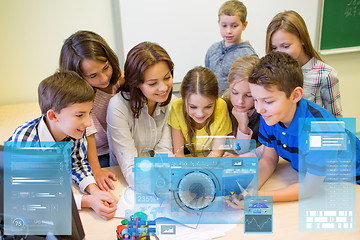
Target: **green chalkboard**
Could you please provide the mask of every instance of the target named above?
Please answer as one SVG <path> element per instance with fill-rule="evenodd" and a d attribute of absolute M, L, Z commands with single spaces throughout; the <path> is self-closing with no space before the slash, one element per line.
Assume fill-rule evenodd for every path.
<path fill-rule="evenodd" d="M 322 12 L 320 24 L 321 24 L 320 39 L 320 44 L 319 49 L 321 54 L 327 54 L 341 52 L 360 51 L 360 0 L 322 0 Z"/>

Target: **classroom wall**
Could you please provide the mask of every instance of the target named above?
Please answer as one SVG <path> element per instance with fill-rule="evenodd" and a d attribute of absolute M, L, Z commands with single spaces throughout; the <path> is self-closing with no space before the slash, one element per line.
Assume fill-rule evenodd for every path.
<path fill-rule="evenodd" d="M 58 65 L 59 52 L 64 39 L 74 32 L 80 29 L 86 29 L 94 31 L 102 35 L 119 56 L 122 69 L 124 56 L 133 46 L 142 41 L 150 41 L 159 43 L 168 51 L 175 64 L 175 72 L 174 81 L 180 82 L 187 71 L 197 65 L 203 65 L 206 51 L 211 44 L 221 40 L 217 23 L 217 10 L 225 0 L 185 0 L 179 1 L 157 0 L 50 0 L 33 0 L 29 1 L 19 0 L 1 0 L 0 5 L 0 25 L 1 29 L 0 48 L 0 67 L 2 75 L 0 82 L 0 105 L 37 101 L 37 86 L 40 81 L 55 71 Z M 250 41 L 260 57 L 265 54 L 265 33 L 267 25 L 273 16 L 280 11 L 292 9 L 300 13 L 306 21 L 313 43 L 315 43 L 317 29 L 318 1 L 310 0 L 243 0 L 248 10 L 248 26 L 243 35 L 244 39 Z M 360 89 L 360 75 L 357 69 L 360 64 L 360 52 L 323 56 L 325 61 L 339 72 L 340 85 L 344 112 L 344 117 L 357 117 L 357 129 L 360 129 L 360 109 L 355 103 L 358 89 Z"/>
<path fill-rule="evenodd" d="M 360 96 L 359 92 L 360 88 L 360 68 L 359 70 L 360 62 L 360 52 L 355 52 L 351 53 L 330 55 L 322 55 L 323 60 L 330 65 L 335 68 L 338 72 L 339 79 L 340 83 L 340 87 L 341 97 L 343 109 L 343 117 L 354 117 L 357 119 L 356 124 L 356 128 L 359 132 L 360 128 L 360 106 L 356 104 L 358 104 L 360 100 Z"/>
<path fill-rule="evenodd" d="M 0 86 L 0 105 L 37 101 L 37 89 L 39 82 L 56 71 L 61 47 L 65 39 L 78 30 L 91 30 L 100 34 L 115 51 L 120 48 L 116 45 L 123 46 L 115 41 L 118 36 L 115 30 L 119 26 L 115 26 L 116 20 L 113 13 L 113 0 L 33 0 L 29 1 L 25 0 L 0 0 L 0 27 L 1 31 L 0 44 L 0 69 L 1 75 Z"/>
<path fill-rule="evenodd" d="M 175 71 L 174 82 L 181 82 L 187 71 L 197 65 L 204 65 L 205 54 L 208 48 L 214 43 L 221 40 L 218 24 L 218 11 L 220 7 L 226 0 L 185 0 L 179 1 L 157 0 L 147 1 L 149 0 L 120 0 L 120 12 L 122 24 L 124 52 L 126 53 L 134 46 L 142 41 L 149 41 L 158 43 L 166 49 L 171 57 L 175 64 Z M 317 25 L 317 1 L 311 0 L 304 0 L 300 1 L 294 0 L 243 0 L 244 5 L 247 7 L 248 15 L 247 14 L 248 25 L 242 36 L 243 40 L 249 40 L 252 45 L 260 57 L 265 55 L 265 37 L 267 25 L 275 14 L 283 10 L 294 9 L 300 13 L 308 23 L 309 34 L 315 38 Z M 309 8 L 310 4 L 315 7 Z"/>

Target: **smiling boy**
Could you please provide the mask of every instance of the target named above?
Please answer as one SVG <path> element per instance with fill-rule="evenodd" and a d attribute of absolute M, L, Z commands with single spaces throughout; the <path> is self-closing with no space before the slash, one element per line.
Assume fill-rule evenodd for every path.
<path fill-rule="evenodd" d="M 78 208 L 85 207 L 90 207 L 94 209 L 97 214 L 106 219 L 110 218 L 115 214 L 117 198 L 109 192 L 101 191 L 97 186 L 87 159 L 87 141 L 85 133 L 85 129 L 91 125 L 90 112 L 93 106 L 94 94 L 93 88 L 74 72 L 58 72 L 45 79 L 39 84 L 38 91 L 39 104 L 42 113 L 41 117 L 25 123 L 18 127 L 8 141 L 21 142 L 33 142 L 38 141 L 42 142 L 65 141 L 70 141 L 72 144 L 72 180 L 79 186 L 81 191 L 89 193 L 91 195 L 76 195 L 75 198 Z"/>
<path fill-rule="evenodd" d="M 259 140 L 264 146 L 264 151 L 259 163 L 259 189 L 274 171 L 279 160 L 279 156 L 289 162 L 293 169 L 304 175 L 304 180 L 300 183 L 293 184 L 281 189 L 272 191 L 259 192 L 259 195 L 266 196 L 273 196 L 273 201 L 289 201 L 298 200 L 299 196 L 299 184 L 301 184 L 301 190 L 307 190 L 301 193 L 301 197 L 310 196 L 318 190 L 324 180 L 329 178 L 327 170 L 328 165 L 327 160 L 335 156 L 331 151 L 321 151 L 321 158 L 314 158 L 320 151 L 308 151 L 308 158 L 303 158 L 306 149 L 300 149 L 300 145 L 304 145 L 302 141 L 303 134 L 308 126 L 300 124 L 301 119 L 310 120 L 314 122 L 325 120 L 335 121 L 336 119 L 332 114 L 320 106 L 303 98 L 303 77 L 301 69 L 298 63 L 290 55 L 280 52 L 272 52 L 261 59 L 259 63 L 254 67 L 249 76 L 250 89 L 255 102 L 256 111 L 261 114 L 261 121 L 259 131 Z M 359 184 L 360 166 L 359 153 L 356 162 L 356 171 L 357 181 Z M 354 137 L 352 142 L 356 144 L 356 153 L 359 152 L 359 140 Z M 303 164 L 304 168 L 298 167 Z M 309 155 L 315 153 L 315 155 Z"/>
<path fill-rule="evenodd" d="M 212 45 L 207 51 L 205 59 L 205 66 L 213 71 L 218 79 L 220 95 L 222 95 L 228 87 L 227 78 L 229 71 L 232 65 L 238 57 L 249 56 L 257 56 L 255 51 L 248 41 L 244 41 L 242 38 L 242 33 L 246 28 L 248 23 L 246 20 L 247 14 L 247 10 L 243 3 L 237 0 L 231 0 L 224 3 L 220 8 L 218 14 L 218 22 L 221 36 L 223 40 Z"/>

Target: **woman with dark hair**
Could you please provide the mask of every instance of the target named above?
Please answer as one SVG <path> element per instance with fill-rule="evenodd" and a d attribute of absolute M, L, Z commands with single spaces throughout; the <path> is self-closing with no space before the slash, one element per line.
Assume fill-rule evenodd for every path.
<path fill-rule="evenodd" d="M 133 187 L 134 181 L 134 174 L 132 171 L 134 164 L 134 157 L 152 156 L 156 153 L 165 153 L 172 154 L 172 148 L 170 128 L 167 123 L 172 100 L 173 70 L 174 65 L 171 59 L 165 50 L 157 44 L 149 42 L 142 42 L 131 49 L 128 53 L 124 68 L 125 72 L 125 82 L 118 93 L 110 100 L 108 107 L 107 115 L 108 137 L 110 149 L 110 166 L 119 165 L 126 180 L 129 185 Z"/>

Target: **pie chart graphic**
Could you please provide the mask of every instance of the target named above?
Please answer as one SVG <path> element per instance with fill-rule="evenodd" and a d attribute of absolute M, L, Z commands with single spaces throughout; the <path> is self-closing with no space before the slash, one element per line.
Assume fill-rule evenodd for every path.
<path fill-rule="evenodd" d="M 186 174 L 179 180 L 178 187 L 176 193 L 174 191 L 175 200 L 179 207 L 186 211 L 200 211 L 205 209 L 211 205 L 214 200 L 216 196 L 216 185 L 214 180 L 211 175 L 204 171 L 191 171 Z"/>

